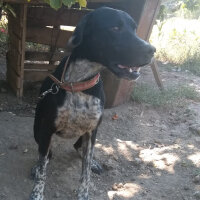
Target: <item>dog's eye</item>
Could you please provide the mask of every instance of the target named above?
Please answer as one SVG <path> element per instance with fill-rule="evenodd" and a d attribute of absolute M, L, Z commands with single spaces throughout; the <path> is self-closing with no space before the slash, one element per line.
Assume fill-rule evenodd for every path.
<path fill-rule="evenodd" d="M 112 27 L 111 30 L 115 32 L 120 31 L 120 27 L 116 26 L 114 27 Z"/>

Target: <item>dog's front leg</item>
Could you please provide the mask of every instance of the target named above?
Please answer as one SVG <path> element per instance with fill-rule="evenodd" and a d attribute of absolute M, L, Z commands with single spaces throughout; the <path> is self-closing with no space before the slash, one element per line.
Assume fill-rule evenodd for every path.
<path fill-rule="evenodd" d="M 34 176 L 34 186 L 29 200 L 43 200 L 43 193 L 45 185 L 46 177 L 46 171 L 47 165 L 49 161 L 48 156 L 42 156 L 40 155 L 38 163 L 34 168 L 33 171 L 35 172 L 32 172 Z"/>
<path fill-rule="evenodd" d="M 80 182 L 81 182 L 78 193 L 78 200 L 88 200 L 88 194 L 90 178 L 90 173 L 91 163 L 92 157 L 93 145 L 91 141 L 91 134 L 93 133 L 86 133 L 84 136 L 83 134 L 82 143 L 83 141 L 82 146 L 83 151 L 82 160 L 82 171 L 81 178 Z"/>

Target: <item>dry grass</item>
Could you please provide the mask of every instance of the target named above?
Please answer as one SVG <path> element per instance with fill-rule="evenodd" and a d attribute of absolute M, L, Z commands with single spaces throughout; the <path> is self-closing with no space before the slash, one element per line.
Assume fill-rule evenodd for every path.
<path fill-rule="evenodd" d="M 154 27 L 150 40 L 153 45 L 156 46 L 157 49 L 156 58 L 164 62 L 169 62 L 175 65 L 180 65 L 181 67 L 190 71 L 197 75 L 200 75 L 200 20 L 193 20 L 177 18 L 171 18 L 162 22 L 158 22 Z"/>

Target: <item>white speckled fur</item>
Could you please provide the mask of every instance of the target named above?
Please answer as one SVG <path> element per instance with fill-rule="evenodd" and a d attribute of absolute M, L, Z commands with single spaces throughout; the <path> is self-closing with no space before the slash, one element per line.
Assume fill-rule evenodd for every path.
<path fill-rule="evenodd" d="M 100 118 L 103 110 L 100 104 L 100 100 L 97 98 L 80 92 L 74 93 L 68 92 L 67 91 L 65 100 L 63 105 L 57 109 L 57 116 L 55 121 L 56 131 L 59 136 L 67 138 L 71 138 L 76 136 L 80 136 L 86 133 L 86 132 L 90 133 L 91 132 L 96 128 Z"/>
<path fill-rule="evenodd" d="M 34 187 L 30 196 L 29 200 L 42 200 L 44 199 L 44 195 L 43 194 L 45 185 L 46 177 L 46 171 L 47 165 L 49 161 L 50 160 L 46 157 L 40 157 L 38 164 L 34 167 L 34 178 L 35 180 Z"/>
<path fill-rule="evenodd" d="M 96 74 L 105 67 L 99 63 L 94 62 L 90 62 L 90 61 L 85 59 L 83 60 L 77 60 L 74 62 L 70 63 L 69 67 L 67 69 L 65 76 L 65 81 L 70 82 L 79 82 L 84 80 L 95 75 Z"/>

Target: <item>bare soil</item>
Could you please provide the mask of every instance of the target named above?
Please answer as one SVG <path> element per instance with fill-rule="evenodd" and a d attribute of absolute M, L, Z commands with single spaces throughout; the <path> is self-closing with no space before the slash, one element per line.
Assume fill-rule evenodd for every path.
<path fill-rule="evenodd" d="M 200 199 L 200 135 L 199 131 L 200 123 L 200 102 L 187 101 L 184 106 L 170 107 L 153 107 L 147 104 L 141 104 L 130 101 L 128 103 L 111 109 L 105 110 L 103 121 L 99 129 L 95 151 L 96 160 L 100 162 L 104 169 L 104 173 L 100 175 L 91 174 L 90 200 L 193 200 Z M 28 200 L 28 198 L 33 186 L 33 182 L 30 178 L 30 170 L 37 160 L 37 147 L 33 138 L 33 124 L 35 104 L 37 100 L 37 95 L 40 84 L 26 84 L 24 98 L 18 99 L 13 95 L 5 81 L 0 81 L 0 200 Z M 61 139 L 55 136 L 53 142 L 53 158 L 49 164 L 47 173 L 48 175 L 45 191 L 45 200 L 57 200 L 75 200 L 80 176 L 81 166 L 81 162 L 72 145 L 75 140 L 67 140 Z M 200 78 L 186 72 L 165 71 L 162 67 L 161 75 L 165 85 L 181 84 L 182 83 L 195 84 L 197 88 L 200 87 Z M 150 69 L 146 68 L 142 70 L 141 81 L 151 84 L 155 84 L 154 78 Z M 119 116 L 114 120 L 111 118 L 115 115 Z"/>

